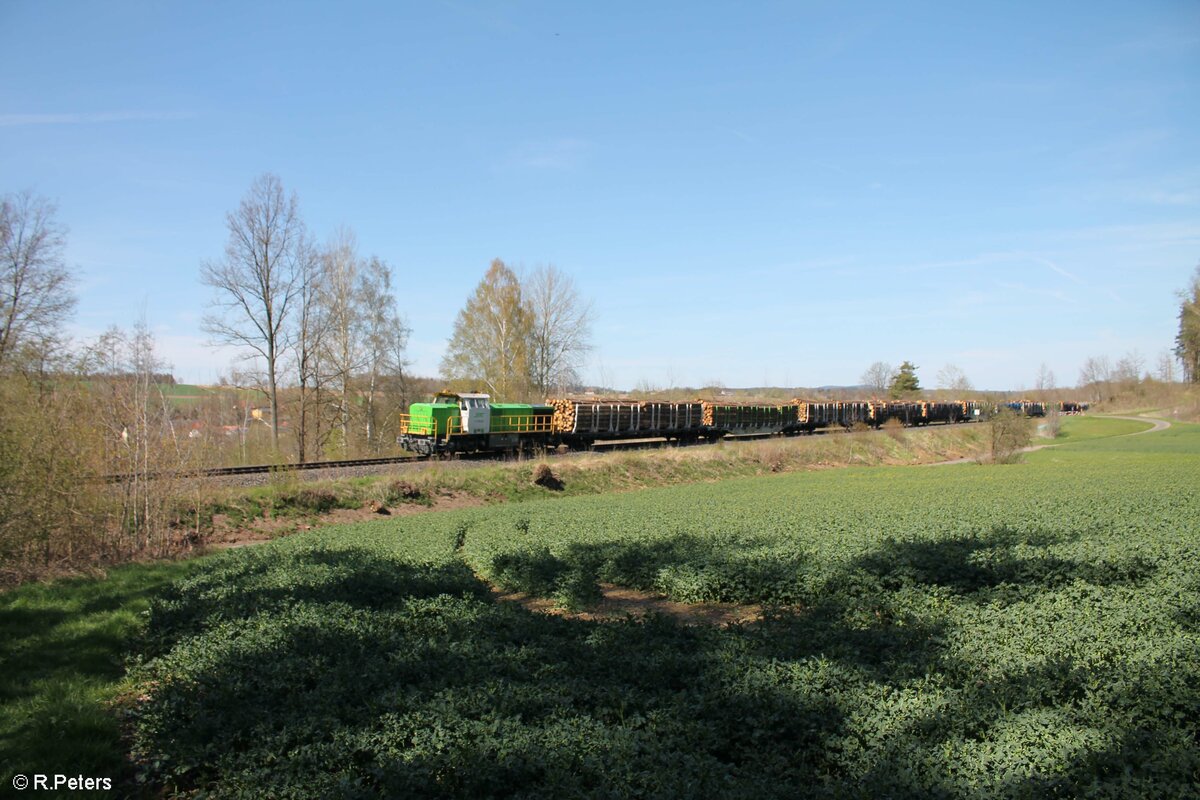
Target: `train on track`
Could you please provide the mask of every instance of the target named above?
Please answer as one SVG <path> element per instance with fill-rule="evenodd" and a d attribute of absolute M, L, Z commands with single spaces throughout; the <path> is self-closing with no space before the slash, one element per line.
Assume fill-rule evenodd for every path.
<path fill-rule="evenodd" d="M 428 403 L 413 403 L 407 414 L 401 414 L 399 444 L 409 451 L 425 456 L 448 453 L 525 451 L 562 445 L 574 448 L 592 448 L 597 442 L 642 439 L 661 439 L 681 443 L 711 442 L 726 437 L 806 434 L 822 428 L 850 428 L 860 424 L 878 428 L 893 419 L 907 426 L 972 422 L 994 412 L 997 408 L 973 401 L 810 401 L 797 399 L 781 404 L 747 404 L 700 400 L 684 402 L 581 398 L 552 399 L 543 404 L 493 404 L 488 394 L 440 392 Z M 1020 401 L 1003 405 L 1028 416 L 1044 416 L 1051 405 L 1043 402 Z M 1056 407 L 1064 413 L 1079 413 L 1087 404 L 1061 403 Z"/>

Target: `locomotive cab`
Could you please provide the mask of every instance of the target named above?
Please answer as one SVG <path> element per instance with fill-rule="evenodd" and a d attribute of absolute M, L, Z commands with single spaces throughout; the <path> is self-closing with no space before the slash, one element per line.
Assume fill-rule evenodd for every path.
<path fill-rule="evenodd" d="M 491 417 L 490 396 L 486 394 L 459 394 L 458 399 L 461 417 L 462 433 L 470 435 L 484 435 L 491 432 Z"/>

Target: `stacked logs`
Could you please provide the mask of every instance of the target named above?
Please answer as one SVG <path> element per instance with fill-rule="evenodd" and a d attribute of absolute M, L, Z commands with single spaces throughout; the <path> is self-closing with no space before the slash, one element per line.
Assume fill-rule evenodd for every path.
<path fill-rule="evenodd" d="M 702 423 L 702 403 L 685 403 L 581 398 L 554 398 L 546 401 L 553 408 L 552 429 L 558 433 L 583 433 L 614 434 L 636 432 L 673 432 L 699 429 Z"/>
<path fill-rule="evenodd" d="M 865 422 L 870 418 L 871 404 L 863 401 L 807 401 L 795 398 L 792 402 L 798 407 L 798 423 L 808 428 L 838 425 L 849 428 L 857 422 Z"/>
<path fill-rule="evenodd" d="M 767 405 L 715 403 L 705 401 L 704 408 L 703 422 L 707 426 L 730 431 L 780 431 L 797 423 L 799 419 L 800 409 L 797 404 L 783 405 Z"/>
<path fill-rule="evenodd" d="M 683 431 L 699 429 L 703 424 L 703 404 L 699 402 L 679 402 L 647 401 L 641 403 L 641 430 Z"/>

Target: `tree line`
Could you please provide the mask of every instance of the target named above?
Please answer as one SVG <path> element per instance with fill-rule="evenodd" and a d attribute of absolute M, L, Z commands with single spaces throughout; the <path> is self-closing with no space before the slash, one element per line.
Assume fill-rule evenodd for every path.
<path fill-rule="evenodd" d="M 0 586 L 76 566 L 124 560 L 136 554 L 163 555 L 197 541 L 201 499 L 196 482 L 184 476 L 207 460 L 204 443 L 191 442 L 175 422 L 175 412 L 160 388 L 166 370 L 154 352 L 153 336 L 143 321 L 127 332 L 113 326 L 92 342 L 71 342 L 64 329 L 76 304 L 73 277 L 65 262 L 66 228 L 58 221 L 56 205 L 27 191 L 0 197 L 0 412 Z"/>
<path fill-rule="evenodd" d="M 352 230 L 340 229 L 319 245 L 302 220 L 298 201 L 273 174 L 259 176 L 226 220 L 228 239 L 223 254 L 201 264 L 201 281 L 213 289 L 214 304 L 203 325 L 214 341 L 234 345 L 250 356 L 245 369 L 231 371 L 226 388 L 192 421 L 165 390 L 171 369 L 156 354 L 154 337 L 143 319 L 127 331 L 114 326 L 92 342 L 72 343 L 64 330 L 76 303 L 73 277 L 64 260 L 67 233 L 52 202 L 27 191 L 0 196 L 0 584 L 54 564 L 89 563 L 171 551 L 201 538 L 205 498 L 190 475 L 196 468 L 230 461 L 229 437 L 203 435 L 206 427 L 234 429 L 246 460 L 248 428 L 269 436 L 268 452 L 276 460 L 377 451 L 394 443 L 398 412 L 422 385 L 406 373 L 407 326 L 397 308 L 392 267 L 378 256 L 363 256 Z M 457 315 L 440 371 L 452 389 L 487 391 L 499 400 L 540 399 L 576 388 L 591 341 L 592 310 L 570 277 L 551 265 L 520 274 L 496 258 Z M 1159 383 L 1175 385 L 1177 362 L 1185 382 L 1200 383 L 1200 267 L 1181 297 L 1175 351 L 1159 360 Z M 1078 381 L 1099 399 L 1111 398 L 1129 384 L 1143 391 L 1152 381 L 1136 351 L 1111 364 L 1104 356 L 1087 360 Z M 878 361 L 862 378 L 880 396 L 910 396 L 923 391 L 911 361 L 896 368 Z M 971 390 L 963 371 L 949 364 L 937 375 L 940 390 L 960 394 Z M 1043 364 L 1036 388 L 1054 389 L 1054 374 Z M 252 425 L 250 397 L 263 397 L 262 420 Z"/>
<path fill-rule="evenodd" d="M 256 359 L 249 369 L 233 370 L 225 388 L 181 401 L 169 368 L 157 354 L 153 334 L 143 319 L 127 330 L 113 326 L 91 341 L 72 342 L 65 329 L 76 303 L 73 276 L 65 261 L 66 232 L 53 203 L 28 191 L 0 197 L 0 585 L 76 567 L 176 552 L 201 542 L 211 521 L 209 489 L 192 477 L 197 469 L 242 459 L 292 459 L 279 439 L 288 430 L 302 459 L 330 450 L 359 452 L 395 443 L 396 412 L 405 399 L 404 351 L 408 330 L 396 308 L 391 267 L 377 257 L 361 257 L 352 232 L 343 229 L 319 247 L 303 224 L 295 196 L 286 194 L 276 176 L 258 178 L 237 209 L 226 216 L 229 236 L 223 257 L 202 264 L 201 280 L 216 288 L 216 301 L 204 324 L 214 341 L 235 344 Z M 256 434 L 270 435 L 267 449 L 246 448 Z"/>
<path fill-rule="evenodd" d="M 214 342 L 239 348 L 249 369 L 235 371 L 228 382 L 258 388 L 266 398 L 273 452 L 281 453 L 280 436 L 285 420 L 293 438 L 295 459 L 301 462 L 330 453 L 378 452 L 394 440 L 394 417 L 406 399 L 405 350 L 410 331 L 397 308 L 392 267 L 378 256 L 362 257 L 355 234 L 348 227 L 337 230 L 323 246 L 316 243 L 302 219 L 296 194 L 286 194 L 279 177 L 266 173 L 255 180 L 236 210 L 226 215 L 228 238 L 223 257 L 202 263 L 201 282 L 214 290 L 213 307 L 201 323 Z"/>
<path fill-rule="evenodd" d="M 343 227 L 319 244 L 304 222 L 296 195 L 285 191 L 279 177 L 267 173 L 255 179 L 237 207 L 226 215 L 227 242 L 222 254 L 201 264 L 200 281 L 213 290 L 213 303 L 202 324 L 214 343 L 235 346 L 245 357 L 216 390 L 191 404 L 182 403 L 144 319 L 127 331 L 113 325 L 93 341 L 72 342 L 65 330 L 76 304 L 74 277 L 65 262 L 67 228 L 58 221 L 56 204 L 29 191 L 0 197 L 0 586 L 62 569 L 177 551 L 202 541 L 209 512 L 203 485 L 190 477 L 198 468 L 264 458 L 285 461 L 379 452 L 395 446 L 399 414 L 413 393 L 432 384 L 408 375 L 405 354 L 409 330 L 396 305 L 394 269 L 377 255 L 363 256 L 353 231 Z M 447 353 L 447 377 L 455 384 L 489 387 L 499 399 L 516 399 L 573 383 L 588 345 L 590 308 L 581 301 L 571 279 L 552 266 L 536 268 L 522 280 L 497 260 L 461 314 Z"/>

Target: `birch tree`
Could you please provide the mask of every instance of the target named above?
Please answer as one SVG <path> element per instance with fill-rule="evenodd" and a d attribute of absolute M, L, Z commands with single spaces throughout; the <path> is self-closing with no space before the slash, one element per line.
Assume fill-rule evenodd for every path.
<path fill-rule="evenodd" d="M 324 337 L 323 358 L 326 370 L 324 379 L 337 394 L 335 423 L 341 435 L 341 446 L 344 451 L 350 447 L 352 378 L 354 374 L 363 368 L 365 356 L 363 321 L 358 307 L 361 296 L 361 266 L 356 235 L 349 228 L 340 228 L 327 246 L 323 258 L 324 279 L 321 304 L 327 319 L 327 326 Z"/>
<path fill-rule="evenodd" d="M 442 375 L 451 380 L 472 381 L 483 384 L 496 400 L 512 400 L 525 395 L 529 382 L 529 344 L 532 327 L 532 316 L 525 304 L 519 279 L 500 259 L 495 259 L 456 319 L 446 353 L 441 362 Z"/>
<path fill-rule="evenodd" d="M 1040 366 L 1035 382 L 1035 389 L 1040 392 L 1050 391 L 1056 389 L 1056 379 L 1054 373 L 1044 361 Z"/>

